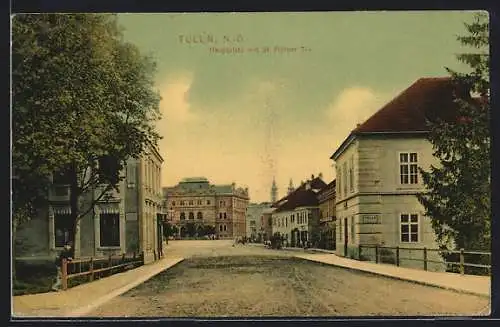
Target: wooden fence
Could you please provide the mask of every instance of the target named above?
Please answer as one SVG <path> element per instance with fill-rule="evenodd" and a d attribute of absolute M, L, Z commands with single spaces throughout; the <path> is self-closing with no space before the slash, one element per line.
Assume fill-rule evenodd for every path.
<path fill-rule="evenodd" d="M 452 267 L 458 267 L 458 272 L 463 275 L 467 267 L 479 268 L 485 270 L 489 274 L 491 274 L 491 252 L 475 251 L 465 251 L 464 249 L 456 250 L 444 250 L 425 248 L 392 247 L 373 245 L 358 245 L 358 259 L 361 260 L 367 256 L 363 256 L 363 249 L 374 249 L 375 253 L 375 263 L 391 263 L 400 266 L 401 260 L 418 261 L 423 262 L 423 269 L 427 271 L 429 263 L 448 265 Z M 470 258 L 470 256 L 483 256 L 488 257 L 489 264 L 470 263 L 466 261 L 466 256 Z M 421 251 L 423 255 L 419 258 L 401 257 L 400 255 L 401 250 L 408 251 Z M 429 253 L 438 253 L 443 260 L 435 260 L 429 259 Z M 450 257 L 454 255 L 458 258 L 458 261 L 447 261 L 444 257 Z M 387 260 L 388 256 L 392 260 Z M 386 253 L 390 250 L 389 254 Z"/>
<path fill-rule="evenodd" d="M 67 291 L 69 280 L 79 277 L 88 276 L 88 281 L 93 281 L 94 279 L 112 275 L 113 273 L 120 272 L 143 265 L 143 254 L 137 255 L 134 252 L 133 254 L 114 256 L 95 258 L 94 257 L 77 259 L 69 261 L 63 258 L 61 267 L 62 277 L 62 289 Z"/>

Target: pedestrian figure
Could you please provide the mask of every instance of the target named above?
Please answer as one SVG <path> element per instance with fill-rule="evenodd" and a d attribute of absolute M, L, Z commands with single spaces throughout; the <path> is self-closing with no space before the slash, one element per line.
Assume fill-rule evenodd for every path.
<path fill-rule="evenodd" d="M 55 262 L 57 268 L 57 272 L 56 281 L 53 285 L 52 288 L 53 291 L 59 291 L 61 286 L 62 278 L 62 263 L 63 259 L 66 259 L 67 261 L 71 261 L 73 256 L 72 251 L 72 246 L 71 242 L 67 242 L 64 246 L 64 248 L 56 259 Z"/>

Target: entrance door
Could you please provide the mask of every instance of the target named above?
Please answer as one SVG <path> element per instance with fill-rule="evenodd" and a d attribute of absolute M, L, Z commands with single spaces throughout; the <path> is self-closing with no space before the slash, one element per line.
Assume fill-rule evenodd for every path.
<path fill-rule="evenodd" d="M 159 258 L 163 257 L 163 251 L 162 247 L 163 241 L 163 227 L 162 220 L 161 218 L 157 216 L 157 250 L 158 256 Z"/>
<path fill-rule="evenodd" d="M 348 229 L 348 219 L 346 218 L 344 218 L 344 256 L 347 256 L 348 240 L 348 234 L 349 236 Z"/>

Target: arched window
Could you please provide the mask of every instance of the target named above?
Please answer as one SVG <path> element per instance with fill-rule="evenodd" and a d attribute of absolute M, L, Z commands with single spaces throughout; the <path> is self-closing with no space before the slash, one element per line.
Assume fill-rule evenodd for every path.
<path fill-rule="evenodd" d="M 219 213 L 219 219 L 222 219 L 222 213 Z"/>
<path fill-rule="evenodd" d="M 193 212 L 189 212 L 189 219 L 194 219 L 194 213 Z"/>
<path fill-rule="evenodd" d="M 180 214 L 180 220 L 185 220 L 185 214 L 186 213 L 182 212 Z"/>
<path fill-rule="evenodd" d="M 226 213 L 222 214 L 224 215 L 224 219 L 228 218 L 227 217 Z"/>
<path fill-rule="evenodd" d="M 197 219 L 203 219 L 203 217 L 202 212 L 197 212 Z"/>

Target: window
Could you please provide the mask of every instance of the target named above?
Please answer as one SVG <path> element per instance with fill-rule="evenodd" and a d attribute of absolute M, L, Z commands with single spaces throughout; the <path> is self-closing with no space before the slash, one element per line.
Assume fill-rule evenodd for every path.
<path fill-rule="evenodd" d="M 288 217 L 285 217 L 285 227 L 289 226 L 288 225 Z"/>
<path fill-rule="evenodd" d="M 227 231 L 227 226 L 225 225 L 223 225 L 223 231 Z"/>
<path fill-rule="evenodd" d="M 136 167 L 134 164 L 130 164 L 128 165 L 127 166 L 127 182 L 129 187 L 133 187 L 135 185 L 136 181 Z"/>
<path fill-rule="evenodd" d="M 295 215 L 291 215 L 291 223 L 294 223 L 295 221 Z"/>
<path fill-rule="evenodd" d="M 203 216 L 202 212 L 197 212 L 197 219 L 201 220 L 202 218 L 203 220 Z"/>
<path fill-rule="evenodd" d="M 55 172 L 53 174 L 53 184 L 69 185 L 70 183 L 70 178 L 69 171 L 65 170 L 61 170 L 63 171 Z"/>
<path fill-rule="evenodd" d="M 63 247 L 66 242 L 72 241 L 71 237 L 72 233 L 72 222 L 70 214 L 54 214 L 54 220 L 55 242 L 55 247 Z"/>
<path fill-rule="evenodd" d="M 193 212 L 189 212 L 189 219 L 194 219 L 194 213 Z"/>
<path fill-rule="evenodd" d="M 401 242 L 406 243 L 414 243 L 419 241 L 418 233 L 419 231 L 419 219 L 418 214 L 401 214 L 400 219 L 400 226 Z"/>
<path fill-rule="evenodd" d="M 353 193 L 354 191 L 354 158 L 352 155 L 350 159 L 349 170 L 349 178 L 350 192 Z"/>
<path fill-rule="evenodd" d="M 400 153 L 399 159 L 400 163 L 400 184 L 418 184 L 418 162 L 417 153 Z"/>
<path fill-rule="evenodd" d="M 227 220 L 227 216 L 225 212 L 223 215 L 225 220 L 226 218 Z"/>
<path fill-rule="evenodd" d="M 185 214 L 185 212 L 181 212 L 180 215 L 180 220 L 185 220 L 186 219 Z"/>
<path fill-rule="evenodd" d="M 343 166 L 343 171 L 342 169 L 343 176 L 342 174 L 344 183 L 343 186 L 343 194 L 346 195 L 347 195 L 347 163 L 344 163 Z"/>
<path fill-rule="evenodd" d="M 120 246 L 119 218 L 119 213 L 107 213 L 105 214 L 100 214 L 100 246 L 106 247 L 107 246 Z"/>
<path fill-rule="evenodd" d="M 222 213 L 219 213 L 219 219 L 222 219 Z"/>
<path fill-rule="evenodd" d="M 250 226 L 255 226 L 256 224 L 257 223 L 253 220 L 251 221 L 250 222 Z"/>
<path fill-rule="evenodd" d="M 172 206 L 175 206 L 176 205 L 175 201 L 172 201 Z"/>
<path fill-rule="evenodd" d="M 223 226 L 221 225 L 219 225 L 219 231 L 222 232 Z"/>
<path fill-rule="evenodd" d="M 181 200 L 180 203 L 181 206 L 184 206 L 185 205 L 185 201 Z"/>
<path fill-rule="evenodd" d="M 210 205 L 211 204 L 210 200 L 207 200 L 207 205 Z"/>
<path fill-rule="evenodd" d="M 192 206 L 194 203 L 191 199 L 189 202 L 189 206 L 190 204 Z"/>
<path fill-rule="evenodd" d="M 199 199 L 197 202 L 197 205 L 201 205 L 202 203 L 201 199 L 200 201 Z"/>
<path fill-rule="evenodd" d="M 116 181 L 118 180 L 120 168 L 120 164 L 118 159 L 111 156 L 104 156 L 99 159 L 98 160 L 98 172 L 100 176 L 106 178 L 107 180 Z"/>
<path fill-rule="evenodd" d="M 337 179 L 337 188 L 338 188 L 337 192 L 339 195 L 339 197 L 342 197 L 342 182 L 341 173 L 340 169 L 337 169 L 337 175 L 336 173 Z"/>

